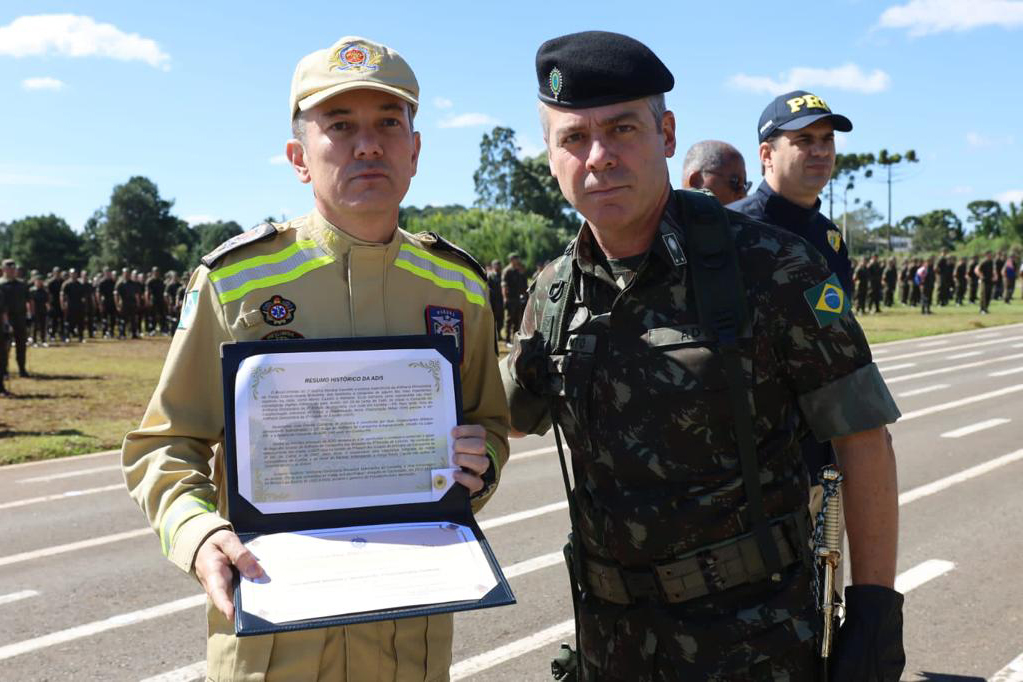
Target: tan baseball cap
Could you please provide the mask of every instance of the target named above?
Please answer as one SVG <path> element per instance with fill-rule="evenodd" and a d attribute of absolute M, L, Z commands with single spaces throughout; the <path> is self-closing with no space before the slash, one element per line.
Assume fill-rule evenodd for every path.
<path fill-rule="evenodd" d="M 290 100 L 292 119 L 299 110 L 304 111 L 342 92 L 362 88 L 374 89 L 393 94 L 411 103 L 414 109 L 418 107 L 419 87 L 415 76 L 409 65 L 398 53 L 384 45 L 356 36 L 345 36 L 328 48 L 315 51 L 302 59 L 297 65 L 292 82 Z"/>

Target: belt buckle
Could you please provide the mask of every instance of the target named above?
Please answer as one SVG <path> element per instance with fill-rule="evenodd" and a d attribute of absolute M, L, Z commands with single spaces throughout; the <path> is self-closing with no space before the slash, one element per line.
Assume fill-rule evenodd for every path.
<path fill-rule="evenodd" d="M 620 569 L 620 574 L 626 589 L 626 592 L 634 603 L 640 599 L 654 599 L 661 596 L 660 584 L 652 572 L 640 570 Z"/>
<path fill-rule="evenodd" d="M 717 560 L 711 552 L 704 552 L 697 555 L 697 561 L 703 575 L 708 585 L 713 587 L 717 591 L 722 591 L 725 587 L 723 579 L 718 571 Z"/>

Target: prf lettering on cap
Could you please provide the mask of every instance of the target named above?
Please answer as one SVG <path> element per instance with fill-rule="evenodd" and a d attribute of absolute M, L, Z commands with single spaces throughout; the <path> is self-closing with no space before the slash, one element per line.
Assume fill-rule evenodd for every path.
<path fill-rule="evenodd" d="M 811 94 L 806 95 L 786 100 L 786 104 L 790 107 L 791 113 L 798 113 L 804 106 L 808 108 L 820 108 L 830 112 L 831 111 L 823 99 Z"/>

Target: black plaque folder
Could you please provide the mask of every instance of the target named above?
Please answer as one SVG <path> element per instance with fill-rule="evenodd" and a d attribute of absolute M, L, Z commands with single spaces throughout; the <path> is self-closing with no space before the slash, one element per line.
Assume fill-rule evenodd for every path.
<path fill-rule="evenodd" d="M 468 490 L 452 479 L 450 425 L 462 421 L 458 350 L 451 336 L 428 336 L 264 341 L 224 344 L 221 349 L 225 408 L 225 469 L 228 492 L 228 519 L 267 571 L 270 580 L 256 584 L 235 576 L 235 633 L 244 636 L 420 616 L 513 604 L 515 599 L 490 546 L 472 515 Z"/>

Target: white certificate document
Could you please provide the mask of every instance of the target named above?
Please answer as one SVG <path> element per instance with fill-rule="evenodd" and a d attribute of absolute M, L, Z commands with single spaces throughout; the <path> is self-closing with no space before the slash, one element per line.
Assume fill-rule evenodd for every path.
<path fill-rule="evenodd" d="M 499 583 L 471 529 L 454 523 L 430 522 L 368 526 L 262 535 L 246 543 L 266 572 L 269 580 L 256 583 L 243 578 L 240 583 L 243 610 L 275 624 L 315 618 L 337 616 L 404 607 L 481 599 Z"/>
<path fill-rule="evenodd" d="M 262 513 L 267 514 L 430 502 L 439 500 L 454 483 L 453 442 L 451 431 L 457 423 L 455 392 L 451 363 L 433 348 L 260 354 L 245 358 L 238 367 L 234 388 L 237 472 L 239 493 Z"/>

